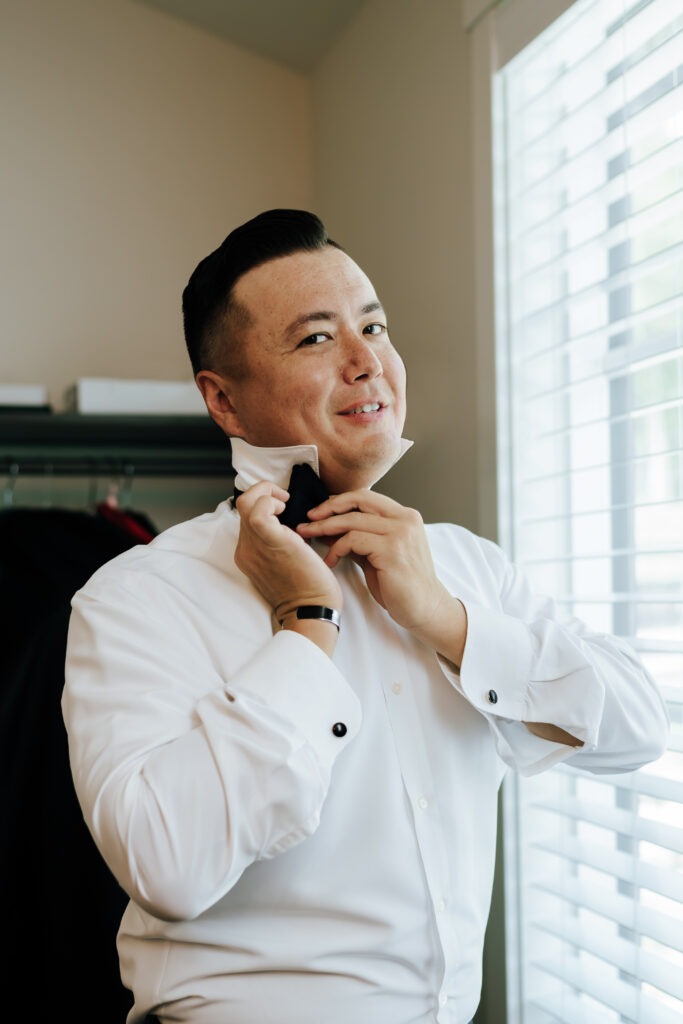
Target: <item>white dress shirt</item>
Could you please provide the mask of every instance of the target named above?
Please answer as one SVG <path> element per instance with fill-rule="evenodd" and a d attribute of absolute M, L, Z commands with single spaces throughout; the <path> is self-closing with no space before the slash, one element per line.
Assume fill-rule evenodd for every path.
<path fill-rule="evenodd" d="M 397 625 L 371 597 L 360 569 L 347 557 L 334 569 L 344 595 L 341 631 L 333 660 L 301 634 L 278 630 L 268 605 L 233 562 L 240 519 L 227 500 L 214 511 L 165 531 L 149 545 L 133 548 L 102 567 L 73 598 L 63 704 L 75 784 L 88 825 L 108 865 L 131 898 L 117 937 L 123 980 L 136 996 L 129 1024 L 155 1012 L 162 1021 L 214 1024 L 468 1024 L 480 998 L 482 945 L 492 885 L 498 788 L 508 765 L 528 775 L 563 761 L 597 772 L 629 771 L 659 756 L 667 739 L 666 711 L 655 686 L 628 647 L 610 636 L 592 634 L 577 620 L 562 622 L 553 601 L 535 595 L 497 546 L 453 525 L 426 527 L 438 576 L 466 607 L 469 631 L 460 672 Z M 533 736 L 522 721 L 555 723 L 584 742 L 581 750 Z M 258 449 L 264 476 L 283 471 L 282 458 Z M 287 451 L 287 470 L 297 459 L 297 449 Z"/>

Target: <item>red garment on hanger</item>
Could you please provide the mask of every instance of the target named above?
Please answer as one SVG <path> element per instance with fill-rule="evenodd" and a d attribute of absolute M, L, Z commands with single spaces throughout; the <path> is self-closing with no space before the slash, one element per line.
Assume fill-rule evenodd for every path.
<path fill-rule="evenodd" d="M 117 507 L 113 507 L 109 502 L 105 501 L 96 505 L 96 510 L 99 515 L 113 523 L 121 529 L 126 532 L 140 543 L 146 544 L 153 540 L 155 535 L 148 530 L 137 521 L 132 515 Z"/>

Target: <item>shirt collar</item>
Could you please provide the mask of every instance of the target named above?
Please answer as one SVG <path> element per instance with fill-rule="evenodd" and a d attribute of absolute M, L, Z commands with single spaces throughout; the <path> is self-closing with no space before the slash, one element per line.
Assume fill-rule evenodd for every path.
<path fill-rule="evenodd" d="M 282 447 L 258 447 L 250 444 L 241 438 L 231 436 L 232 462 L 236 474 L 235 485 L 240 491 L 244 491 L 254 484 L 262 480 L 270 480 L 282 489 L 287 489 L 293 465 L 309 464 L 319 476 L 319 463 L 317 445 L 301 445 Z M 392 466 L 413 446 L 413 442 L 402 437 L 400 450 Z"/>

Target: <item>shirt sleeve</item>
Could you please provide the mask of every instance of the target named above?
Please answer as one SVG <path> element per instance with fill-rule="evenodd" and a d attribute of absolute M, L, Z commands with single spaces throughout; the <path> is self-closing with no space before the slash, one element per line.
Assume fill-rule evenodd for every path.
<path fill-rule="evenodd" d="M 360 702 L 330 659 L 312 641 L 290 630 L 274 634 L 226 680 L 216 652 L 208 652 L 195 636 L 161 620 L 135 590 L 115 583 L 79 592 L 73 600 L 68 639 L 63 707 L 75 786 L 88 825 L 106 862 L 130 897 L 151 914 L 166 920 L 194 919 L 228 892 L 250 863 L 282 853 L 316 831 L 335 760 L 360 729 Z M 241 643 L 226 627 L 226 643 Z M 343 736 L 332 727 L 341 721 L 347 728 Z"/>
<path fill-rule="evenodd" d="M 468 633 L 460 671 L 439 655 L 440 666 L 455 688 L 487 718 L 503 762 L 525 775 L 533 775 L 562 761 L 596 773 L 631 771 L 659 757 L 666 748 L 669 724 L 665 704 L 654 682 L 628 645 L 614 636 L 592 632 L 580 620 L 563 615 L 554 600 L 534 593 L 524 572 L 512 565 L 497 546 L 481 540 L 489 566 L 499 583 L 500 603 L 494 608 L 465 599 Z M 537 737 L 523 723 L 548 723 L 564 729 L 584 745 L 578 747 Z"/>

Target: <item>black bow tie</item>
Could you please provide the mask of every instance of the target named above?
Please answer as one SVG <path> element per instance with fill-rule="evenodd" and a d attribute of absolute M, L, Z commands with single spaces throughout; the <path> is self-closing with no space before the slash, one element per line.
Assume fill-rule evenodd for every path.
<path fill-rule="evenodd" d="M 294 529 L 301 523 L 309 521 L 307 515 L 309 510 L 320 504 L 328 498 L 329 494 L 324 484 L 309 464 L 293 465 L 288 488 L 290 497 L 283 512 L 277 517 L 282 524 Z M 244 493 L 235 487 L 234 500 Z"/>

